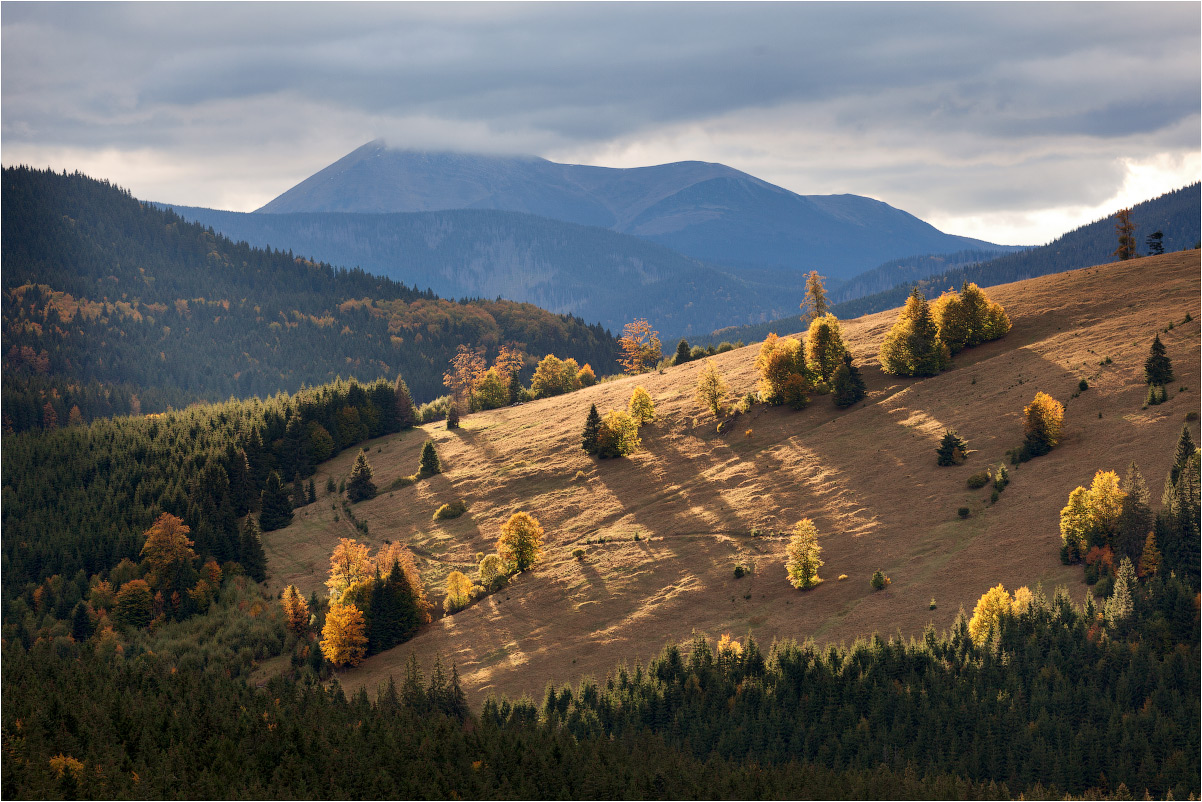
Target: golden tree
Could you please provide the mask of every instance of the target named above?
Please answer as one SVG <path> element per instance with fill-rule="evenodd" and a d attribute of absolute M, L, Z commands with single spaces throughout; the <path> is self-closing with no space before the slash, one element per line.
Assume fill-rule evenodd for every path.
<path fill-rule="evenodd" d="M 587 363 L 580 368 L 577 374 L 577 381 L 580 387 L 591 387 L 597 383 L 597 378 L 590 364 Z"/>
<path fill-rule="evenodd" d="M 794 532 L 786 548 L 787 560 L 786 564 L 787 576 L 794 587 L 803 590 L 807 590 L 822 582 L 818 575 L 818 569 L 825 564 L 820 556 L 822 550 L 818 543 L 818 535 L 816 527 L 810 518 L 804 518 L 794 527 Z"/>
<path fill-rule="evenodd" d="M 1120 479 L 1115 471 L 1100 471 L 1096 472 L 1086 497 L 1086 504 L 1088 509 L 1089 523 L 1087 535 L 1090 546 L 1103 546 L 1111 544 L 1117 531 L 1119 520 L 1121 516 L 1125 494 L 1120 487 Z"/>
<path fill-rule="evenodd" d="M 759 388 L 760 396 L 766 403 L 775 404 L 787 403 L 798 410 L 808 403 L 807 391 L 813 387 L 813 375 L 806 365 L 803 345 L 799 340 L 779 337 L 771 332 L 760 347 L 755 364 L 760 373 Z"/>
<path fill-rule="evenodd" d="M 935 376 L 950 365 L 950 352 L 945 343 L 940 339 L 939 330 L 928 303 L 916 286 L 908 298 L 894 325 L 884 338 L 879 354 L 882 370 L 887 373 L 904 376 Z"/>
<path fill-rule="evenodd" d="M 611 410 L 602 420 L 598 430 L 596 442 L 596 452 L 599 457 L 606 458 L 627 456 L 637 450 L 642 443 L 638 433 L 638 425 L 631 415 L 623 411 Z"/>
<path fill-rule="evenodd" d="M 1121 261 L 1136 258 L 1136 242 L 1134 234 L 1136 227 L 1132 221 L 1130 208 L 1122 208 L 1115 215 L 1116 222 L 1115 227 L 1118 238 L 1118 247 L 1113 255 Z"/>
<path fill-rule="evenodd" d="M 462 344 L 458 346 L 457 352 L 450 362 L 451 370 L 444 374 L 443 383 L 452 391 L 452 395 L 456 404 L 462 406 L 468 400 L 486 371 L 487 365 L 482 353 L 482 349 L 471 349 Z"/>
<path fill-rule="evenodd" d="M 531 382 L 531 394 L 536 398 L 543 398 L 570 392 L 580 388 L 580 375 L 581 369 L 575 359 L 560 360 L 555 356 L 549 354 L 542 359 L 537 366 Z"/>
<path fill-rule="evenodd" d="M 456 570 L 451 572 L 446 578 L 446 598 L 444 602 L 444 608 L 448 613 L 457 611 L 465 607 L 470 601 L 470 595 L 472 586 L 470 580 L 462 573 Z"/>
<path fill-rule="evenodd" d="M 490 589 L 505 575 L 505 570 L 504 561 L 496 554 L 489 554 L 482 558 L 478 567 L 480 584 L 485 588 Z"/>
<path fill-rule="evenodd" d="M 989 637 L 990 633 L 996 630 L 999 625 L 1002 616 L 1012 611 L 1012 600 L 1001 584 L 988 590 L 978 601 L 968 625 L 969 634 L 976 645 L 983 645 Z"/>
<path fill-rule="evenodd" d="M 497 544 L 497 553 L 505 563 L 515 566 L 518 571 L 523 571 L 535 562 L 541 555 L 544 531 L 536 518 L 524 512 L 518 512 L 513 514 L 503 526 Z"/>
<path fill-rule="evenodd" d="M 637 319 L 625 325 L 623 335 L 618 341 L 623 353 L 619 360 L 626 373 L 637 374 L 655 366 L 662 358 L 662 348 L 657 331 L 652 330 L 646 319 Z"/>
<path fill-rule="evenodd" d="M 179 518 L 169 513 L 163 513 L 145 533 L 146 540 L 141 551 L 142 558 L 149 566 L 148 580 L 151 588 L 162 589 L 170 585 L 181 567 L 191 564 L 197 556 L 192 548 L 194 542 L 187 537 L 191 529 Z"/>
<path fill-rule="evenodd" d="M 367 639 L 365 632 L 365 620 L 361 611 L 352 604 L 337 602 L 332 603 L 326 617 L 322 632 L 321 650 L 326 659 L 336 667 L 347 665 L 359 665 L 366 653 Z"/>
<path fill-rule="evenodd" d="M 801 319 L 803 326 L 811 320 L 826 315 L 828 310 L 827 296 L 823 284 L 823 278 L 815 271 L 810 271 L 806 279 L 806 295 L 800 307 L 801 311 Z"/>
<path fill-rule="evenodd" d="M 1065 555 L 1071 563 L 1079 560 L 1087 550 L 1086 544 L 1090 527 L 1088 500 L 1088 491 L 1083 487 L 1077 487 L 1070 493 L 1067 505 L 1060 511 L 1060 529 Z"/>
<path fill-rule="evenodd" d="M 281 602 L 285 616 L 285 622 L 287 627 L 297 634 L 302 634 L 307 630 L 310 618 L 310 612 L 306 601 L 295 586 L 289 584 L 282 595 Z"/>
<path fill-rule="evenodd" d="M 1064 408 L 1062 404 L 1043 392 L 1037 392 L 1032 402 L 1023 409 L 1026 446 L 1032 456 L 1038 456 L 1047 453 L 1060 442 L 1063 424 Z"/>
<path fill-rule="evenodd" d="M 708 358 L 700 371 L 695 395 L 696 399 L 701 406 L 707 409 L 716 417 L 720 417 L 725 411 L 724 400 L 729 388 L 712 358 Z"/>
<path fill-rule="evenodd" d="M 352 584 L 372 578 L 373 566 L 369 556 L 368 547 L 351 538 L 340 538 L 339 543 L 335 548 L 330 559 L 330 574 L 326 584 L 330 591 L 330 598 L 337 602 Z"/>
<path fill-rule="evenodd" d="M 837 318 L 830 314 L 825 314 L 815 318 L 809 327 L 806 340 L 806 360 L 809 366 L 821 376 L 824 381 L 829 381 L 837 367 L 842 364 L 847 351 L 843 341 L 841 327 Z"/>
<path fill-rule="evenodd" d="M 1142 577 L 1152 576 L 1158 573 L 1162 558 L 1156 543 L 1155 535 L 1153 531 L 1149 531 L 1147 535 L 1139 562 L 1139 575 Z"/>
<path fill-rule="evenodd" d="M 648 392 L 641 386 L 636 386 L 628 403 L 628 412 L 639 426 L 654 419 L 655 415 L 654 403 Z"/>

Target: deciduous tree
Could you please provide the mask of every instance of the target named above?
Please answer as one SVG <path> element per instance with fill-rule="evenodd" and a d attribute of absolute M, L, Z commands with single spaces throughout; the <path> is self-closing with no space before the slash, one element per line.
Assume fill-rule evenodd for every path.
<path fill-rule="evenodd" d="M 290 584 L 286 588 L 281 598 L 281 603 L 284 613 L 286 626 L 296 634 L 303 635 L 308 629 L 310 618 L 310 611 L 307 603 L 296 587 Z"/>
<path fill-rule="evenodd" d="M 188 537 L 190 530 L 181 519 L 169 513 L 163 513 L 145 533 L 145 541 L 141 551 L 141 558 L 150 567 L 147 576 L 149 586 L 156 591 L 165 591 L 168 596 L 172 592 L 185 590 L 194 581 L 192 565 L 197 556 L 191 547 L 195 544 Z"/>
<path fill-rule="evenodd" d="M 815 318 L 808 330 L 806 342 L 806 361 L 808 366 L 822 377 L 822 381 L 830 381 L 835 371 L 847 355 L 847 350 L 843 342 L 840 322 L 831 314 L 827 313 Z"/>
<path fill-rule="evenodd" d="M 821 555 L 822 550 L 818 543 L 818 535 L 816 527 L 810 518 L 799 521 L 786 548 L 787 561 L 786 566 L 787 575 L 792 585 L 801 590 L 808 590 L 823 581 L 818 576 L 818 569 L 824 565 Z"/>
<path fill-rule="evenodd" d="M 320 646 L 322 653 L 329 662 L 337 667 L 359 665 L 366 653 L 367 641 L 365 620 L 362 612 L 352 604 L 345 604 L 335 601 L 331 605 L 325 619 Z"/>
<path fill-rule="evenodd" d="M 978 646 L 983 645 L 988 639 L 991 633 L 997 629 L 1000 624 L 1002 616 L 1010 613 L 1012 608 L 1011 598 L 1000 583 L 986 592 L 978 601 L 968 625 L 969 635 Z"/>
<path fill-rule="evenodd" d="M 724 399 L 728 391 L 728 387 L 712 358 L 707 360 L 699 373 L 695 396 L 698 403 L 716 417 L 720 417 L 725 411 Z"/>
<path fill-rule="evenodd" d="M 655 419 L 655 410 L 653 400 L 647 391 L 641 386 L 636 386 L 628 403 L 628 412 L 639 427 Z"/>
<path fill-rule="evenodd" d="M 519 571 L 524 571 L 541 556 L 544 531 L 537 519 L 525 512 L 518 512 L 513 514 L 503 526 L 497 544 L 497 553 L 506 564 L 512 565 Z"/>
<path fill-rule="evenodd" d="M 883 372 L 904 376 L 934 376 L 950 365 L 950 354 L 947 347 L 939 337 L 938 328 L 925 297 L 915 288 L 911 293 L 896 322 L 883 341 L 879 355 Z"/>
<path fill-rule="evenodd" d="M 1043 392 L 1037 392 L 1032 402 L 1024 408 L 1025 446 L 1032 457 L 1046 454 L 1060 442 L 1064 415 L 1064 408 L 1062 404 Z"/>
<path fill-rule="evenodd" d="M 597 455 L 603 458 L 609 458 L 626 456 L 637 450 L 642 443 L 638 433 L 638 426 L 633 417 L 624 411 L 611 410 L 602 420 L 597 439 Z"/>
<path fill-rule="evenodd" d="M 330 557 L 330 573 L 326 584 L 329 589 L 331 599 L 339 600 L 352 584 L 369 580 L 372 575 L 373 567 L 367 546 L 359 543 L 353 538 L 341 538 Z"/>
<path fill-rule="evenodd" d="M 755 364 L 760 374 L 759 389 L 761 398 L 768 404 L 788 404 L 796 408 L 803 408 L 808 402 L 807 391 L 813 387 L 815 376 L 806 365 L 803 348 L 798 340 L 791 338 L 781 338 L 771 332 L 760 347 Z"/>
<path fill-rule="evenodd" d="M 653 330 L 646 319 L 637 319 L 625 325 L 623 335 L 618 341 L 623 354 L 618 360 L 626 373 L 637 374 L 654 367 L 662 358 L 662 348 L 657 331 Z"/>
<path fill-rule="evenodd" d="M 471 582 L 464 574 L 456 570 L 451 572 L 446 578 L 446 597 L 444 603 L 444 609 L 449 613 L 455 612 L 465 607 L 470 602 Z"/>
<path fill-rule="evenodd" d="M 1064 557 L 1069 562 L 1076 562 L 1082 558 L 1087 549 L 1086 544 L 1090 526 L 1088 502 L 1088 491 L 1083 487 L 1077 487 L 1070 493 L 1067 505 L 1060 511 L 1060 529 L 1062 540 Z"/>
<path fill-rule="evenodd" d="M 827 313 L 828 309 L 827 295 L 824 288 L 823 279 L 816 271 L 810 271 L 806 278 L 806 295 L 800 307 L 802 326 L 806 325 L 811 319 L 822 317 Z"/>

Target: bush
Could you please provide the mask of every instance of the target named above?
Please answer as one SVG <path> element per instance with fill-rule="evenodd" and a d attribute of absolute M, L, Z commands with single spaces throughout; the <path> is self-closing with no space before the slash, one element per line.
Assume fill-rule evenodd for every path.
<path fill-rule="evenodd" d="M 876 570 L 871 577 L 870 584 L 874 591 L 878 591 L 882 590 L 890 584 L 891 580 L 880 570 Z"/>
<path fill-rule="evenodd" d="M 992 504 L 996 503 L 999 499 L 1000 495 L 999 491 L 995 488 L 991 493 L 990 502 Z"/>
<path fill-rule="evenodd" d="M 969 507 L 963 506 L 958 509 L 958 513 L 959 517 L 963 519 L 967 519 L 970 515 L 971 511 Z"/>
<path fill-rule="evenodd" d="M 741 578 L 748 573 L 747 569 L 744 565 L 740 563 L 735 565 L 733 573 L 736 579 Z"/>
<path fill-rule="evenodd" d="M 991 476 L 989 470 L 983 470 L 970 476 L 967 480 L 967 484 L 970 489 L 978 489 L 983 487 L 991 481 Z"/>
<path fill-rule="evenodd" d="M 938 609 L 937 608 L 936 600 L 933 597 L 930 601 L 929 605 L 929 609 L 932 610 Z"/>
<path fill-rule="evenodd" d="M 1079 391 L 1083 392 L 1089 389 L 1089 384 L 1087 380 L 1083 378 L 1079 381 L 1078 386 Z"/>
<path fill-rule="evenodd" d="M 463 515 L 466 511 L 467 507 L 466 503 L 462 498 L 455 501 L 441 505 L 433 515 L 433 519 L 438 520 L 454 519 Z"/>
<path fill-rule="evenodd" d="M 576 548 L 572 553 L 573 557 L 578 561 L 582 561 L 585 555 L 584 549 L 580 548 Z"/>
<path fill-rule="evenodd" d="M 837 581 L 844 581 L 848 579 L 848 575 L 846 574 L 841 574 L 837 576 Z"/>
<path fill-rule="evenodd" d="M 586 478 L 586 473 L 582 470 L 578 470 L 574 477 L 574 481 L 584 481 Z"/>
<path fill-rule="evenodd" d="M 638 427 L 633 417 L 626 412 L 618 411 L 610 411 L 602 421 L 597 440 L 597 455 L 603 458 L 610 457 L 622 457 L 634 452 L 640 446 L 640 440 L 638 434 Z"/>

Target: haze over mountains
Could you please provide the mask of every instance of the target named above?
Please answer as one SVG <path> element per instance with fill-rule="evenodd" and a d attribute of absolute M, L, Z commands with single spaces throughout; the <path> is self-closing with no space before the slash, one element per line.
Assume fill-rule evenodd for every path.
<path fill-rule="evenodd" d="M 855 195 L 801 196 L 721 164 L 686 162 L 628 169 L 559 164 L 534 157 L 395 150 L 376 140 L 354 151 L 250 214 L 172 206 L 179 214 L 249 244 L 287 249 L 338 265 L 355 266 L 449 296 L 506 297 L 618 328 L 634 314 L 648 317 L 667 334 L 707 333 L 717 327 L 767 321 L 792 311 L 804 286 L 803 272 L 816 268 L 834 285 L 894 258 L 968 251 L 988 254 L 1015 249 L 944 233 L 909 214 L 881 202 Z"/>

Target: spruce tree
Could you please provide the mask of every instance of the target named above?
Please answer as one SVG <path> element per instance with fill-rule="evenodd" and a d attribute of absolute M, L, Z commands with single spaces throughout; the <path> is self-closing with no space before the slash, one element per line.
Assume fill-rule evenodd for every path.
<path fill-rule="evenodd" d="M 949 466 L 957 464 L 967 453 L 967 443 L 953 431 L 947 429 L 937 449 L 937 466 Z"/>
<path fill-rule="evenodd" d="M 1113 544 L 1116 554 L 1134 559 L 1139 557 L 1142 546 L 1152 529 L 1154 518 L 1150 505 L 1150 493 L 1136 463 L 1132 461 L 1121 487 L 1125 494 L 1122 500 L 1122 507 Z"/>
<path fill-rule="evenodd" d="M 680 365 L 688 362 L 691 358 L 691 350 L 687 340 L 682 338 L 678 343 L 673 362 L 674 365 Z"/>
<path fill-rule="evenodd" d="M 298 508 L 307 504 L 307 496 L 303 482 L 298 472 L 294 477 L 292 489 L 292 496 L 294 508 Z"/>
<path fill-rule="evenodd" d="M 1171 361 L 1167 356 L 1165 347 L 1157 334 L 1151 346 L 1150 355 L 1145 362 L 1144 370 L 1145 382 L 1150 385 L 1166 385 L 1174 379 Z"/>
<path fill-rule="evenodd" d="M 1197 449 L 1192 437 L 1188 423 L 1183 423 L 1178 442 L 1175 449 L 1174 462 L 1170 474 L 1171 482 L 1176 485 L 1190 458 Z"/>
<path fill-rule="evenodd" d="M 585 452 L 591 455 L 596 455 L 598 450 L 598 436 L 600 432 L 601 424 L 601 418 L 594 402 L 590 407 L 586 422 L 582 436 L 582 447 Z"/>
<path fill-rule="evenodd" d="M 262 531 L 272 531 L 285 527 L 291 523 L 293 515 L 291 502 L 287 491 L 281 481 L 278 473 L 272 471 L 269 475 L 264 489 L 261 495 L 261 510 L 259 525 Z"/>
<path fill-rule="evenodd" d="M 253 517 L 248 515 L 241 529 L 240 536 L 240 562 L 246 575 L 251 577 L 255 582 L 262 582 L 266 580 L 266 558 L 260 536 L 260 529 Z"/>
<path fill-rule="evenodd" d="M 315 503 L 317 498 L 314 479 L 311 477 L 308 484 L 307 491 L 307 503 Z"/>
<path fill-rule="evenodd" d="M 373 498 L 378 490 L 372 480 L 373 472 L 367 460 L 366 451 L 361 450 L 352 469 L 347 487 L 347 493 L 349 500 L 353 503 Z"/>
<path fill-rule="evenodd" d="M 427 440 L 424 445 L 421 453 L 420 464 L 418 475 L 421 478 L 432 476 L 441 472 L 440 461 L 434 447 L 433 441 Z"/>
<path fill-rule="evenodd" d="M 843 354 L 843 364 L 836 369 L 832 377 L 833 400 L 836 406 L 847 407 L 866 397 L 866 386 L 860 370 L 854 365 L 850 354 Z"/>
<path fill-rule="evenodd" d="M 406 383 L 399 374 L 395 386 L 397 416 L 401 429 L 410 428 L 416 424 L 415 410 L 411 395 Z"/>
<path fill-rule="evenodd" d="M 89 638 L 93 634 L 94 628 L 86 605 L 81 601 L 76 604 L 72 614 L 71 636 L 77 643 L 81 643 Z"/>
<path fill-rule="evenodd" d="M 905 376 L 934 376 L 951 364 L 949 351 L 940 338 L 929 304 L 916 286 L 912 291 L 895 324 L 883 341 L 880 352 L 880 359 L 883 370 L 888 373 Z"/>

